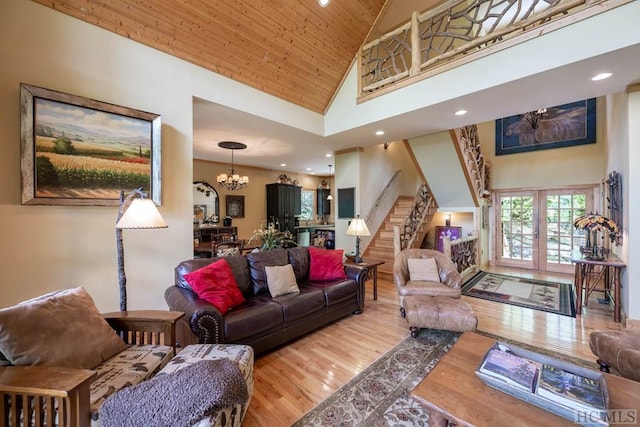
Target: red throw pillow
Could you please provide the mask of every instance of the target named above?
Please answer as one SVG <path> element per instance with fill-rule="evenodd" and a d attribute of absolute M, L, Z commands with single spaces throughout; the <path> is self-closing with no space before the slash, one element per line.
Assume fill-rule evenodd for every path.
<path fill-rule="evenodd" d="M 309 280 L 316 281 L 320 281 L 342 279 L 346 279 L 346 275 L 343 264 L 343 249 L 333 250 L 327 250 L 309 247 L 310 265 Z"/>
<path fill-rule="evenodd" d="M 242 303 L 245 299 L 237 285 L 231 269 L 229 265 L 225 259 L 220 259 L 199 269 L 184 275 L 184 277 L 196 294 L 202 299 L 210 303 L 222 314 L 227 313 L 229 309 Z"/>

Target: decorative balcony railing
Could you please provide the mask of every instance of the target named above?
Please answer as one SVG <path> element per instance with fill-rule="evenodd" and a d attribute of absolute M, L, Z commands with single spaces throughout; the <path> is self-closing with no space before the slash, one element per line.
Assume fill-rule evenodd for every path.
<path fill-rule="evenodd" d="M 359 84 L 359 100 L 362 101 L 394 89 L 397 83 L 415 78 L 421 79 L 535 37 L 548 30 L 554 30 L 604 12 L 632 0 L 449 0 L 439 6 L 420 14 L 414 11 L 411 21 L 363 46 L 358 56 Z"/>

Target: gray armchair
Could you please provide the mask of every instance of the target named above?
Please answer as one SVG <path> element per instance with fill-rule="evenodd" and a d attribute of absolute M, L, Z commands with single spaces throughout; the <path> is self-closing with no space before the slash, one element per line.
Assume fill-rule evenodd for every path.
<path fill-rule="evenodd" d="M 439 251 L 428 249 L 404 249 L 396 257 L 394 261 L 393 273 L 394 281 L 397 287 L 399 303 L 402 316 L 405 317 L 404 300 L 405 297 L 411 295 L 443 296 L 458 299 L 461 295 L 461 290 L 462 278 L 451 259 Z M 408 262 L 408 259 L 415 259 L 434 258 L 436 262 L 438 270 L 439 281 L 423 280 L 411 280 Z"/>

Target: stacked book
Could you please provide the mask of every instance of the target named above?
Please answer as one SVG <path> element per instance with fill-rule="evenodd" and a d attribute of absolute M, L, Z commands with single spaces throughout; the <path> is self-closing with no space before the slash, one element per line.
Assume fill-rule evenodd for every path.
<path fill-rule="evenodd" d="M 586 426 L 608 426 L 608 394 L 604 377 L 601 373 L 582 368 L 553 358 L 501 343 L 496 343 L 485 355 L 476 373 L 488 385 L 557 414 L 574 422 Z"/>

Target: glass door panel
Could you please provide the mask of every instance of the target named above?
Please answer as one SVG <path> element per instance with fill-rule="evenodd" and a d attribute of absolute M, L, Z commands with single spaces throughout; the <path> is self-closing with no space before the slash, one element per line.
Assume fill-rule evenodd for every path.
<path fill-rule="evenodd" d="M 496 264 L 517 267 L 569 273 L 573 272 L 571 261 L 572 252 L 585 244 L 585 234 L 573 227 L 573 220 L 584 213 L 593 211 L 594 187 L 584 188 L 556 189 L 514 192 L 501 192 L 497 194 L 498 205 L 496 239 Z"/>
<path fill-rule="evenodd" d="M 541 192 L 545 198 L 545 213 L 546 217 L 544 235 L 545 235 L 544 244 L 541 248 L 541 253 L 547 254 L 540 268 L 549 271 L 572 272 L 571 256 L 572 252 L 584 244 L 584 232 L 574 229 L 573 224 L 574 219 L 593 207 L 592 189 L 583 188 L 572 190 L 549 190 Z"/>
<path fill-rule="evenodd" d="M 533 262 L 535 257 L 537 236 L 534 219 L 536 215 L 535 208 L 535 194 L 517 193 L 502 193 L 499 197 L 500 205 L 499 220 L 499 238 L 501 242 L 498 263 L 525 268 L 533 268 Z"/>

